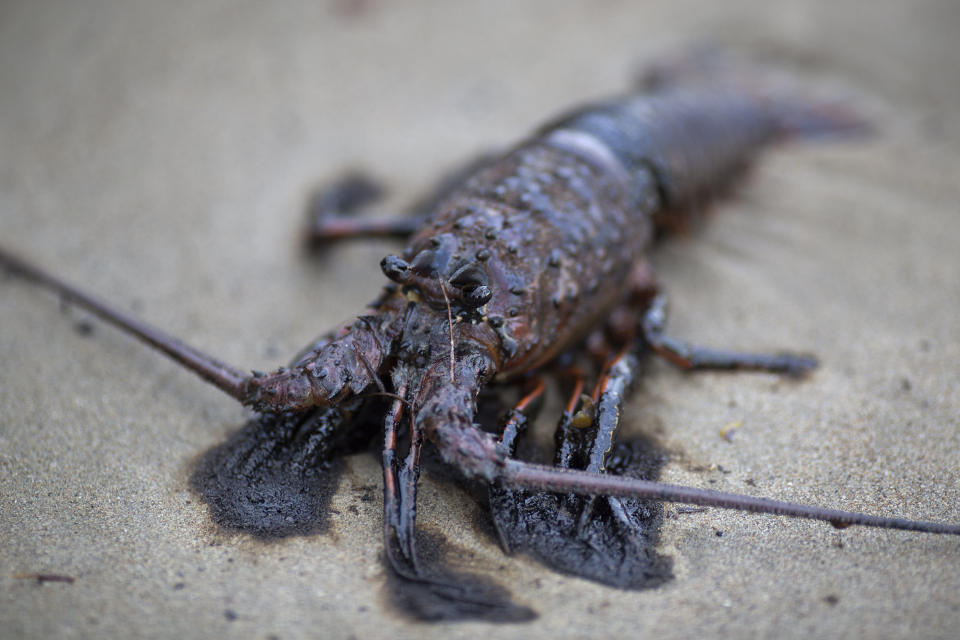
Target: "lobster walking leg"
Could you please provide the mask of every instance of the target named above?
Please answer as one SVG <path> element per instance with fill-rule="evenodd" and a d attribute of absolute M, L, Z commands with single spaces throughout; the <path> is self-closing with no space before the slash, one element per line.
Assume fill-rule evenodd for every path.
<path fill-rule="evenodd" d="M 533 379 L 532 387 L 511 410 L 503 421 L 503 426 L 500 431 L 501 435 L 498 441 L 498 447 L 507 455 L 512 456 L 515 452 L 518 438 L 522 436 L 529 426 L 530 415 L 538 412 L 540 402 L 545 392 L 545 382 L 540 376 Z"/>
<path fill-rule="evenodd" d="M 412 234 L 423 226 L 425 218 L 421 217 L 411 218 L 387 218 L 365 219 L 327 217 L 314 219 L 307 230 L 309 243 L 314 246 L 325 244 L 332 241 L 357 238 L 382 237 L 391 237 L 404 238 Z"/>
<path fill-rule="evenodd" d="M 608 365 L 604 367 L 604 373 L 597 386 L 596 414 L 591 427 L 593 431 L 592 440 L 584 468 L 589 473 L 605 473 L 607 459 L 614 445 L 614 438 L 620 423 L 625 396 L 636 374 L 639 364 L 637 357 L 628 349 L 624 349 L 612 359 Z M 633 525 L 622 500 L 614 497 L 603 497 L 627 538 L 632 538 Z M 586 499 L 578 525 L 578 531 L 584 531 L 593 512 L 597 496 L 591 496 Z"/>
<path fill-rule="evenodd" d="M 410 207 L 405 213 L 395 217 L 356 218 L 352 215 L 382 197 L 386 191 L 378 182 L 362 172 L 348 173 L 313 195 L 308 206 L 308 221 L 304 236 L 309 247 L 318 248 L 331 242 L 350 239 L 386 237 L 405 238 L 420 230 L 426 223 L 428 218 L 423 212 L 433 211 L 457 187 L 480 168 L 495 159 L 495 154 L 480 154 L 457 167 L 441 178 L 428 194 Z"/>
<path fill-rule="evenodd" d="M 584 469 L 591 473 L 601 473 L 605 471 L 606 458 L 612 447 L 614 436 L 619 425 L 624 398 L 635 376 L 639 365 L 637 357 L 626 348 L 613 359 L 598 385 L 599 391 L 597 402 L 595 422 L 596 432 Z"/>
<path fill-rule="evenodd" d="M 663 335 L 666 316 L 666 297 L 661 293 L 654 298 L 641 323 L 643 337 L 653 351 L 673 364 L 685 370 L 757 370 L 784 374 L 798 377 L 807 374 L 817 366 L 817 360 L 812 357 L 787 353 L 769 354 L 745 353 L 694 346 Z"/>
<path fill-rule="evenodd" d="M 640 588 L 657 584 L 670 576 L 670 561 L 655 553 L 656 527 L 662 515 L 662 507 L 643 500 L 576 495 L 510 487 L 498 482 L 490 489 L 490 504 L 501 545 L 506 551 L 523 550 L 555 569 L 620 587 Z M 624 396 L 638 368 L 638 358 L 626 349 L 610 359 L 596 387 L 593 403 L 583 397 L 583 407 L 575 410 L 581 399 L 583 373 L 575 370 L 573 394 L 557 426 L 555 464 L 559 468 L 592 474 L 605 473 L 619 421 Z M 657 467 L 665 461 L 665 455 L 635 444 L 618 447 L 613 472 L 650 477 L 651 467 L 642 468 L 642 456 L 658 456 Z"/>
<path fill-rule="evenodd" d="M 397 469 L 398 423 L 403 415 L 405 388 L 400 388 L 398 396 L 385 420 L 382 460 L 384 484 L 384 533 L 386 553 L 391 564 L 398 574 L 409 579 L 418 579 L 420 572 L 416 552 L 415 529 L 417 483 L 420 471 L 419 460 L 422 447 L 422 438 L 415 433 L 415 428 L 411 429 L 409 450 L 401 468 Z"/>
<path fill-rule="evenodd" d="M 573 387 L 570 392 L 566 406 L 558 421 L 554 436 L 555 446 L 554 465 L 563 468 L 570 468 L 573 462 L 574 457 L 578 450 L 579 436 L 581 432 L 573 424 L 577 405 L 580 403 L 584 381 L 583 371 L 578 367 L 571 367 L 569 372 L 573 379 Z"/>
<path fill-rule="evenodd" d="M 381 185 L 363 173 L 356 172 L 344 175 L 333 183 L 314 194 L 308 206 L 308 222 L 305 231 L 305 238 L 309 247 L 316 248 L 338 240 L 373 237 L 390 237 L 405 238 L 423 226 L 425 217 L 421 215 L 396 217 L 359 218 L 352 216 L 360 209 L 382 197 L 384 190 Z"/>

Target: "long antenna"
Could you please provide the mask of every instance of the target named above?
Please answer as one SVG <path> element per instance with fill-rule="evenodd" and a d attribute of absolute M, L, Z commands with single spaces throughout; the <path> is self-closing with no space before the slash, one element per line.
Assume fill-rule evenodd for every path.
<path fill-rule="evenodd" d="M 226 364 L 196 348 L 190 346 L 157 328 L 101 300 L 30 264 L 0 248 L 0 265 L 13 274 L 59 294 L 65 302 L 72 303 L 93 313 L 114 326 L 155 348 L 242 403 L 245 399 L 244 381 L 248 376 L 245 372 Z"/>
<path fill-rule="evenodd" d="M 826 521 L 838 528 L 855 525 L 943 534 L 960 535 L 960 525 L 877 516 L 722 492 L 663 483 L 607 474 L 594 474 L 581 471 L 542 466 L 509 459 L 499 475 L 504 483 L 514 487 L 568 493 L 658 500 Z"/>

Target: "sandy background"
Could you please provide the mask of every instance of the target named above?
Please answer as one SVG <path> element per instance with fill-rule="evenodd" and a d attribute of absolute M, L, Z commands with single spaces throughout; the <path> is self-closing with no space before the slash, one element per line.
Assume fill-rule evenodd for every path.
<path fill-rule="evenodd" d="M 565 106 L 621 90 L 646 58 L 709 39 L 794 65 L 818 81 L 844 86 L 878 126 L 875 139 L 784 148 L 766 156 L 751 180 L 697 237 L 665 245 L 656 255 L 659 273 L 673 295 L 673 334 L 720 346 L 810 349 L 824 360 L 814 378 L 798 384 L 761 374 L 684 376 L 657 363 L 628 408 L 628 432 L 652 432 L 677 453 L 663 476 L 669 481 L 866 511 L 960 522 L 960 210 L 960 5 L 954 2 L 788 2 L 394 3 L 355 0 L 334 3 L 4 2 L 0 13 L 0 242 L 231 362 L 261 369 L 279 364 L 315 335 L 359 309 L 380 287 L 378 260 L 394 246 L 385 242 L 339 246 L 324 260 L 304 261 L 296 241 L 306 195 L 348 167 L 367 167 L 392 189 L 383 211 L 395 210 L 426 189 L 441 172 L 476 152 L 510 143 Z M 525 558 L 508 558 L 473 525 L 477 508 L 460 490 L 425 479 L 420 522 L 454 541 L 473 570 L 490 572 L 541 617 L 528 625 L 426 624 L 404 620 L 386 603 L 381 555 L 380 477 L 373 456 L 353 456 L 335 498 L 331 533 L 267 544 L 217 531 L 187 485 L 191 461 L 244 421 L 239 406 L 119 333 L 97 323 L 89 337 L 74 330 L 83 313 L 61 314 L 52 297 L 9 278 L 0 283 L 0 637 L 400 637 L 851 637 L 954 637 L 960 621 L 960 540 L 808 523 L 718 511 L 667 517 L 660 550 L 674 559 L 675 580 L 653 591 L 625 592 L 558 575 Z M 14 579 L 21 572 L 75 575 L 73 585 Z M 717 435 L 724 423 L 744 422 L 731 444 Z"/>

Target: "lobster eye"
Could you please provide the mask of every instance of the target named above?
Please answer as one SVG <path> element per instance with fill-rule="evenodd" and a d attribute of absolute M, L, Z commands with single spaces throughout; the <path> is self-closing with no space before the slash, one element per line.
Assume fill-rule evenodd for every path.
<path fill-rule="evenodd" d="M 484 284 L 480 284 L 463 288 L 461 291 L 461 301 L 463 305 L 472 308 L 477 308 L 482 306 L 488 302 L 492 296 L 492 292 L 488 286 Z"/>
<path fill-rule="evenodd" d="M 388 255 L 381 261 L 380 265 L 384 275 L 395 282 L 402 284 L 408 281 L 411 275 L 410 270 L 410 265 L 405 261 L 395 255 Z"/>
<path fill-rule="evenodd" d="M 480 266 L 475 263 L 468 263 L 455 271 L 450 277 L 449 282 L 453 285 L 460 288 L 466 288 L 481 285 L 486 285 L 488 282 L 488 277 L 486 271 Z"/>
<path fill-rule="evenodd" d="M 460 289 L 460 299 L 464 306 L 471 308 L 477 308 L 487 303 L 492 298 L 492 292 L 489 287 L 489 277 L 483 266 L 476 262 L 463 264 L 450 275 L 449 281 L 451 285 Z"/>
<path fill-rule="evenodd" d="M 420 250 L 412 260 L 409 266 L 415 274 L 428 278 L 436 278 L 440 274 L 445 273 L 458 245 L 457 239 L 450 234 L 446 233 L 433 237 L 429 239 L 429 247 Z"/>

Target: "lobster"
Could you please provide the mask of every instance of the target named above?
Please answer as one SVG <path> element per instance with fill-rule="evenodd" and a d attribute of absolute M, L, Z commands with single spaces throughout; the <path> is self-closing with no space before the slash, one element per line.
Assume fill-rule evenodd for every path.
<path fill-rule="evenodd" d="M 432 582 L 418 559 L 415 536 L 416 496 L 424 443 L 432 443 L 442 460 L 466 477 L 488 483 L 502 541 L 509 547 L 501 518 L 511 503 L 534 496 L 583 495 L 577 509 L 588 515 L 602 498 L 623 527 L 631 528 L 622 500 L 640 498 L 823 520 L 839 528 L 858 525 L 958 535 L 960 525 L 877 516 L 667 484 L 615 474 L 610 460 L 623 403 L 647 350 L 684 369 L 754 369 L 801 377 L 817 366 L 814 358 L 791 354 L 747 354 L 692 346 L 665 335 L 666 304 L 644 255 L 660 231 L 689 224 L 701 206 L 736 179 L 760 149 L 787 137 L 841 134 L 863 127 L 860 121 L 835 105 L 808 101 L 749 82 L 719 82 L 666 66 L 649 78 L 644 91 L 588 105 L 555 118 L 506 154 L 485 162 L 460 183 L 446 190 L 426 218 L 369 224 L 319 218 L 313 228 L 315 242 L 355 235 L 402 235 L 422 222 L 401 254 L 385 256 L 380 265 L 390 283 L 363 314 L 307 347 L 290 365 L 268 373 L 246 373 L 180 341 L 1 249 L 0 262 L 7 270 L 53 290 L 159 350 L 260 414 L 296 416 L 345 408 L 343 413 L 322 423 L 325 430 L 349 429 L 349 408 L 359 399 L 377 395 L 391 400 L 383 420 L 383 474 L 385 546 L 390 567 L 406 580 Z M 556 362 L 575 383 L 556 434 L 557 452 L 552 466 L 518 460 L 516 445 L 546 388 L 539 373 Z M 476 425 L 478 396 L 487 385 L 521 383 L 525 393 L 494 435 Z M 585 375 L 574 359 L 586 351 L 594 357 L 598 374 L 592 394 L 582 394 Z M 324 431 L 318 441 L 322 448 L 332 437 Z"/>

